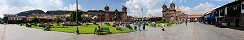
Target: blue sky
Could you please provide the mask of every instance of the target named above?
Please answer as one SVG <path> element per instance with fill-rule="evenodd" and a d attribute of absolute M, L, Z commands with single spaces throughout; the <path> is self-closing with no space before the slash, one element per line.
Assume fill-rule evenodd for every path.
<path fill-rule="evenodd" d="M 143 12 L 144 16 L 150 17 L 151 16 L 162 16 L 161 8 L 163 4 L 166 4 L 168 7 L 171 2 L 172 2 L 176 4 L 177 9 L 181 10 L 188 14 L 202 14 L 208 11 L 223 5 L 233 1 L 234 0 L 79 0 L 79 9 L 86 11 L 89 10 L 94 9 L 103 10 L 104 6 L 107 5 L 110 7 L 110 11 L 112 11 L 116 9 L 121 10 L 121 6 L 123 6 L 123 5 L 127 7 L 128 13 L 131 16 L 137 17 L 139 16 L 138 13 L 142 13 Z M 0 17 L 4 17 L 1 15 L 6 14 L 15 14 L 19 12 L 30 10 L 39 9 L 46 11 L 53 10 L 74 10 L 75 8 L 75 0 L 0 0 Z M 141 9 L 143 8 L 144 10 L 142 11 Z"/>

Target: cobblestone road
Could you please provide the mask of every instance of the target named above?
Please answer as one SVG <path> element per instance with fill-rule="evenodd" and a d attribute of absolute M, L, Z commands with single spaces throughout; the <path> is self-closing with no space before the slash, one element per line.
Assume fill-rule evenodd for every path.
<path fill-rule="evenodd" d="M 128 33 L 118 34 L 102 35 L 84 34 L 77 35 L 70 33 L 57 32 L 49 31 L 45 31 L 37 29 L 22 27 L 21 27 L 17 25 L 7 24 L 9 25 L 0 25 L 0 34 L 1 40 L 3 39 L 3 33 L 4 27 L 6 27 L 6 31 L 4 39 L 7 40 L 244 40 L 244 31 L 237 30 L 226 28 L 219 28 L 209 25 L 202 24 L 198 23 L 189 23 L 188 25 L 182 24 L 181 24 L 177 26 L 168 27 L 167 26 L 166 31 L 161 31 L 161 28 L 147 28 L 147 30 L 145 31 L 139 31 Z"/>

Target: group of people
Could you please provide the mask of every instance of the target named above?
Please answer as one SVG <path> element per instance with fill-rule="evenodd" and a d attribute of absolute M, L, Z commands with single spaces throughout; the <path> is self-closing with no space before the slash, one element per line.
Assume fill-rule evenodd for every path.
<path fill-rule="evenodd" d="M 148 23 L 144 22 L 134 22 L 136 23 L 128 24 L 130 25 L 126 24 L 126 28 L 130 29 L 131 30 L 141 31 L 146 29 L 146 24 Z M 161 24 L 161 28 L 163 28 L 160 30 L 165 31 L 165 26 L 168 26 L 164 24 Z M 157 27 L 157 24 L 154 22 L 152 22 L 152 27 Z"/>
<path fill-rule="evenodd" d="M 161 26 L 162 29 L 161 30 L 165 31 L 165 24 L 162 23 Z M 152 27 L 157 27 L 157 24 L 154 22 L 152 22 Z"/>
<path fill-rule="evenodd" d="M 133 23 L 129 25 L 126 26 L 130 26 L 128 28 L 132 30 L 141 31 L 146 29 L 146 23 L 144 22 L 137 22 Z M 142 29 L 141 30 L 141 28 L 142 28 Z"/>

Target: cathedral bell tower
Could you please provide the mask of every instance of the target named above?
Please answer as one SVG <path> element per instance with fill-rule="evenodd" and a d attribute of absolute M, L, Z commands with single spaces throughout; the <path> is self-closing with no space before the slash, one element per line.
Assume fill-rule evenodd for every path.
<path fill-rule="evenodd" d="M 127 21 L 127 8 L 124 6 L 122 6 L 122 21 Z"/>
<path fill-rule="evenodd" d="M 104 8 L 105 13 L 104 20 L 106 21 L 110 21 L 110 17 L 111 19 L 109 12 L 109 6 L 107 4 Z"/>
<path fill-rule="evenodd" d="M 175 10 L 175 5 L 176 4 L 172 3 L 170 5 L 170 10 Z"/>

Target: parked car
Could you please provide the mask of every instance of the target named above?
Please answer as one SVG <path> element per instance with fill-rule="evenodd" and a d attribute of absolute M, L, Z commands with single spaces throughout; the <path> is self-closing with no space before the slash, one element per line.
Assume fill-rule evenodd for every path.
<path fill-rule="evenodd" d="M 227 27 L 227 23 L 223 21 L 219 21 L 215 24 L 216 26 L 217 27 Z"/>

